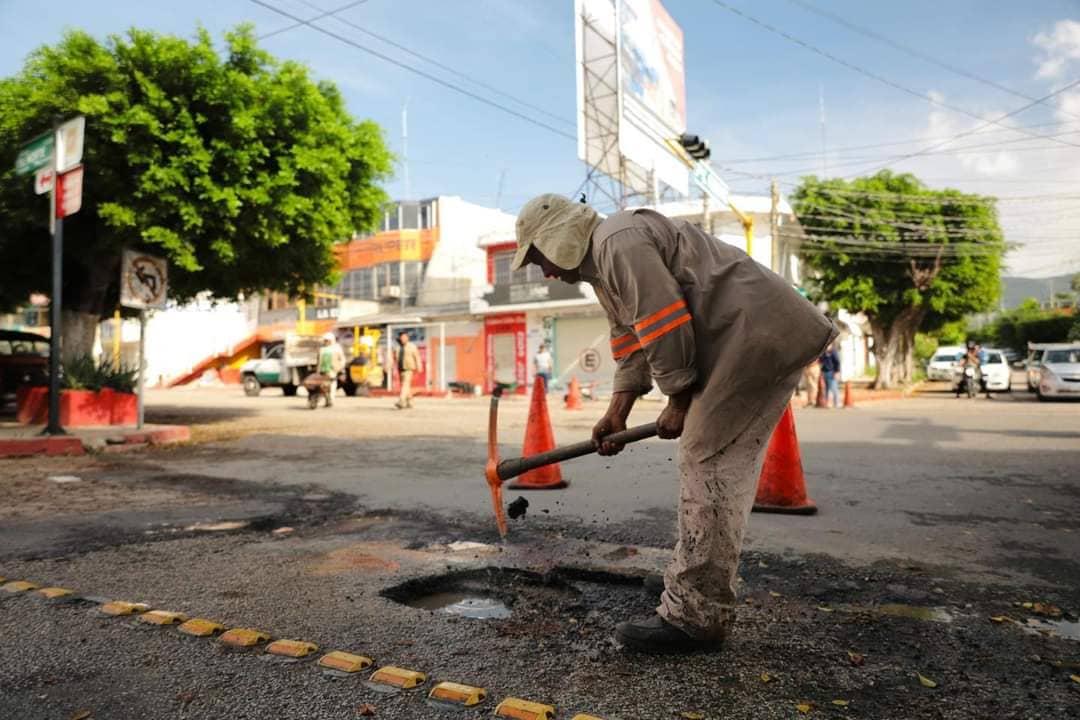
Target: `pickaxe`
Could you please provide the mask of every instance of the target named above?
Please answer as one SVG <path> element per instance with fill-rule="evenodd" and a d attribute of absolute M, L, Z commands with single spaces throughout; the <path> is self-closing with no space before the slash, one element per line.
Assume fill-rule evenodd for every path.
<path fill-rule="evenodd" d="M 492 394 L 489 413 L 488 442 L 488 456 L 486 468 L 486 476 L 490 489 L 498 528 L 501 538 L 507 535 L 507 527 L 503 511 L 502 492 L 502 483 L 536 468 L 580 457 L 594 453 L 598 450 L 591 440 L 553 449 L 543 453 L 525 457 L 508 458 L 500 461 L 498 456 L 497 437 L 497 423 L 499 399 L 501 395 L 501 388 L 497 387 Z M 657 436 L 657 426 L 654 422 L 638 426 L 606 436 L 604 440 L 619 444 L 626 444 Z"/>

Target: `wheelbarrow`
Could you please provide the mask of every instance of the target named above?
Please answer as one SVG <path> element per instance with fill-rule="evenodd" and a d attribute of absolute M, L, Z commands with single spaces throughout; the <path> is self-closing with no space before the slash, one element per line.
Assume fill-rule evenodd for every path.
<path fill-rule="evenodd" d="M 302 384 L 307 392 L 308 404 L 309 408 L 313 410 L 316 409 L 320 398 L 325 398 L 325 403 L 328 408 L 332 403 L 331 392 L 333 376 L 316 373 L 312 373 L 305 377 Z"/>

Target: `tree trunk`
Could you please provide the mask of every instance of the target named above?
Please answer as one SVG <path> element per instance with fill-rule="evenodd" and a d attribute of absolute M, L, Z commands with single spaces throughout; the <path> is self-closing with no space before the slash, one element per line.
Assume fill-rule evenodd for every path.
<path fill-rule="evenodd" d="M 874 317 L 869 318 L 874 338 L 874 351 L 878 366 L 878 372 L 873 389 L 891 389 L 912 382 L 914 367 L 914 336 L 925 314 L 925 310 L 918 307 L 907 307 L 892 322 L 887 324 Z"/>
<path fill-rule="evenodd" d="M 100 313 L 95 312 L 91 313 L 74 310 L 62 309 L 61 360 L 66 363 L 75 358 L 93 353 L 100 321 Z"/>

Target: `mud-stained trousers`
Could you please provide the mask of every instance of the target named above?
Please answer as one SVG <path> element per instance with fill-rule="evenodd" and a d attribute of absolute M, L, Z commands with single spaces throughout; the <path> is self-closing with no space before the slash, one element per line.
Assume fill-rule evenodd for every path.
<path fill-rule="evenodd" d="M 678 541 L 665 575 L 665 589 L 657 612 L 668 622 L 695 637 L 722 641 L 734 620 L 735 584 L 744 532 L 753 503 L 766 449 L 772 432 L 790 401 L 803 371 L 799 370 L 777 384 L 762 412 L 733 442 L 716 454 L 700 462 L 691 461 L 679 448 L 680 494 L 678 513 Z"/>

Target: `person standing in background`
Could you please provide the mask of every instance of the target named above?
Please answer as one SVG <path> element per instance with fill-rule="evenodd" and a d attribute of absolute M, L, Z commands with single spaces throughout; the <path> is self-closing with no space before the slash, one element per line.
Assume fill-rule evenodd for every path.
<path fill-rule="evenodd" d="M 412 408 L 412 384 L 413 374 L 422 370 L 422 362 L 418 349 L 411 341 L 408 331 L 400 331 L 398 339 L 399 347 L 395 352 L 396 363 L 399 371 L 401 388 L 398 402 L 394 405 L 399 409 Z"/>
<path fill-rule="evenodd" d="M 806 366 L 803 371 L 803 376 L 807 386 L 807 401 L 805 407 L 814 407 L 817 403 L 820 379 L 821 375 L 821 366 L 819 358 L 815 358 L 813 362 Z"/>
<path fill-rule="evenodd" d="M 841 368 L 839 355 L 834 344 L 820 357 L 821 372 L 825 380 L 826 402 L 831 398 L 832 402 L 832 407 L 837 408 L 840 402 L 839 381 L 840 372 Z"/>
<path fill-rule="evenodd" d="M 544 391 L 548 392 L 553 370 L 553 360 L 546 342 L 541 344 L 538 351 L 534 357 L 534 364 L 535 374 L 543 379 Z"/>

